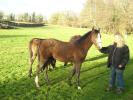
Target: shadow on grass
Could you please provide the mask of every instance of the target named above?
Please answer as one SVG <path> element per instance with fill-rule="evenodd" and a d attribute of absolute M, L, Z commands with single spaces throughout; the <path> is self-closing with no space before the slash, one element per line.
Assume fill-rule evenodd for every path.
<path fill-rule="evenodd" d="M 68 75 L 64 75 L 60 77 L 56 78 L 52 80 L 51 84 L 55 84 L 63 80 L 65 80 L 69 77 L 71 72 L 69 72 Z M 99 67 L 105 66 L 106 64 L 106 62 L 103 62 L 99 64 L 88 68 L 80 71 L 82 72 L 80 73 L 83 73 L 89 71 L 90 71 Z M 89 59 L 85 60 L 85 62 L 90 61 L 92 61 L 97 60 L 101 58 L 106 57 L 106 55 L 102 55 Z M 55 69 L 56 71 L 61 70 L 67 70 L 65 69 L 69 67 L 73 65 L 71 64 L 67 64 L 69 65 L 65 66 L 62 65 Z M 91 76 L 90 78 L 92 78 Z"/>
<path fill-rule="evenodd" d="M 40 81 L 39 81 L 41 86 L 40 90 L 38 90 L 35 88 L 34 77 L 35 79 L 34 75 L 30 80 L 30 78 L 25 76 L 26 77 L 21 77 L 21 78 L 17 80 L 13 77 L 12 76 L 12 80 L 8 80 L 4 82 L 0 82 L 0 98 L 3 99 L 10 99 L 8 98 L 15 99 L 33 99 L 33 98 L 35 99 L 42 98 L 46 100 L 46 98 L 48 98 L 50 91 L 51 91 L 46 84 L 42 83 L 44 82 L 44 76 L 41 75 L 43 74 L 40 74 L 41 78 L 40 76 Z M 84 84 L 80 85 L 84 88 L 88 85 L 87 84 L 91 83 L 100 78 L 106 75 L 108 71 L 105 71 L 101 72 L 97 73 L 99 74 L 94 75 L 90 75 L 89 77 L 87 76 L 80 81 Z M 66 80 L 69 73 L 61 73 L 58 75 L 60 76 L 54 79 L 53 77 L 52 84 L 50 85 L 53 85 L 61 82 L 62 81 Z M 86 72 L 88 72 L 92 70 L 93 69 L 98 68 L 99 65 L 100 67 L 104 65 L 105 67 L 106 62 L 105 62 L 101 63 L 102 64 L 92 66 L 92 68 L 89 68 L 85 70 L 81 71 L 81 73 Z M 126 77 L 126 80 L 131 79 L 133 74 L 131 73 Z M 129 66 L 131 67 L 132 63 L 133 63 L 132 58 L 128 65 Z M 131 72 L 133 72 L 129 70 L 127 70 Z M 58 91 L 54 91 L 52 92 L 56 92 Z M 132 86 L 127 87 L 129 88 Z M 54 70 L 57 71 L 59 70 Z M 61 70 L 63 70 L 62 68 Z M 75 83 L 74 85 L 76 85 Z M 51 87 L 52 89 L 52 86 Z"/>
<path fill-rule="evenodd" d="M 107 75 L 108 71 L 103 71 L 105 72 L 100 72 L 99 74 L 93 75 L 86 78 L 83 78 L 82 81 L 86 81 L 82 84 L 83 89 L 84 88 L 88 85 L 87 84 L 91 83 L 100 78 L 106 75 Z"/>
<path fill-rule="evenodd" d="M 87 58 L 84 62 L 90 61 L 94 61 L 108 56 L 104 54 L 101 54 L 101 55 L 88 59 Z"/>
<path fill-rule="evenodd" d="M 85 62 L 93 61 L 103 58 L 108 56 L 103 54 L 89 59 L 87 59 L 83 62 Z M 71 63 L 67 64 L 67 66 L 62 65 L 58 67 L 56 67 L 56 70 L 66 68 L 72 66 L 73 66 L 73 64 L 69 64 Z"/>
<path fill-rule="evenodd" d="M 64 70 L 62 71 L 67 70 L 67 74 L 64 74 L 60 77 L 54 78 L 51 80 L 50 78 L 51 82 L 51 85 L 55 84 L 64 80 L 68 79 L 68 77 L 69 77 L 71 72 L 70 71 L 69 72 L 67 68 L 73 65 L 71 64 L 67 64 L 67 66 L 62 65 L 58 67 L 55 68 L 57 69 L 52 70 L 51 73 L 55 73 L 53 72 L 58 71 Z M 106 62 L 102 62 L 101 64 L 90 67 L 81 71 L 81 73 L 93 70 L 94 69 L 99 67 L 100 65 L 100 67 L 106 65 Z M 99 55 L 99 56 L 89 59 L 85 60 L 85 62 L 90 61 L 92 61 L 97 60 L 101 58 L 106 57 L 105 55 Z M 35 74 L 32 75 L 35 77 Z M 65 71 L 65 73 L 66 73 L 66 72 Z"/>
<path fill-rule="evenodd" d="M 13 38 L 20 37 L 18 38 L 23 37 L 31 37 L 33 35 L 0 35 L 0 38 Z"/>
<path fill-rule="evenodd" d="M 64 80 L 67 81 L 68 77 L 71 75 L 71 71 L 67 72 L 67 74 L 64 74 L 59 77 L 53 79 L 51 83 L 51 84 L 55 84 Z M 86 69 L 80 71 L 82 72 L 80 72 L 81 74 L 85 72 L 87 73 L 92 71 L 91 70 L 101 67 L 106 65 L 106 62 L 104 62 L 98 65 L 95 65 L 90 68 L 90 67 Z M 95 78 L 96 77 L 97 79 L 97 74 L 96 76 L 88 77 L 87 76 L 88 80 L 90 77 L 91 81 L 92 83 L 92 78 L 94 77 Z M 60 69 L 63 70 L 64 70 L 64 69 Z M 99 74 L 98 77 L 99 79 Z M 95 80 L 94 78 L 93 80 Z M 67 70 L 67 71 L 68 71 L 69 70 Z M 100 72 L 100 74 L 101 74 L 101 73 Z M 74 78 L 74 77 L 73 76 L 73 78 Z M 83 80 L 84 80 L 84 79 L 83 78 Z M 84 84 L 84 86 L 85 86 L 85 85 Z M 66 69 L 65 69 L 65 70 L 66 70 Z"/>
<path fill-rule="evenodd" d="M 108 70 L 103 72 L 101 72 L 99 74 L 93 75 L 86 78 L 84 78 L 81 81 L 85 81 L 82 86 L 84 88 L 86 87 L 87 84 L 92 83 L 94 81 L 102 77 L 102 76 L 106 76 L 107 74 L 109 74 L 109 71 Z M 129 73 L 130 69 L 127 69 L 128 70 L 128 75 L 125 75 L 126 76 L 126 79 L 127 81 L 129 80 L 132 79 L 133 73 L 132 72 Z M 130 59 L 129 63 L 128 63 L 127 67 L 130 67 L 131 68 L 132 65 L 133 65 L 133 58 Z M 97 68 L 96 66 L 93 66 L 92 68 L 89 68 L 87 70 L 84 70 L 80 73 L 92 70 L 92 69 Z M 106 62 L 104 62 L 98 65 L 97 65 L 102 67 L 104 65 L 105 66 Z M 131 88 L 131 86 L 129 86 L 129 89 Z M 132 83 L 129 84 L 133 84 L 133 80 Z M 131 71 L 133 71 L 131 70 Z"/>
<path fill-rule="evenodd" d="M 0 93 L 1 91 L 0 96 L 1 98 L 5 99 L 9 98 L 7 99 L 11 98 L 14 99 L 12 98 L 16 99 L 20 97 L 26 97 L 27 92 L 31 95 L 32 95 L 32 91 L 35 91 L 35 87 L 33 85 L 33 80 L 32 80 L 28 78 L 20 78 L 22 79 L 18 80 L 10 82 L 11 81 L 7 82 L 6 82 L 2 84 L 0 84 L 1 88 L 0 86 Z M 37 95 L 37 93 L 33 94 L 36 95 Z"/>
<path fill-rule="evenodd" d="M 106 65 L 106 62 L 103 62 L 99 64 L 88 68 L 81 71 L 81 73 L 91 70 L 95 69 L 96 68 L 101 67 Z"/>

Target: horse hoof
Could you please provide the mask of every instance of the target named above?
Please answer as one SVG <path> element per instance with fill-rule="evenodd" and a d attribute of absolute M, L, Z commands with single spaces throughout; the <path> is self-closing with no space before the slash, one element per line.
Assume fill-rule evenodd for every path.
<path fill-rule="evenodd" d="M 37 91 L 40 87 L 41 86 L 36 86 Z"/>
<path fill-rule="evenodd" d="M 78 86 L 78 90 L 81 90 L 81 88 L 82 87 Z"/>

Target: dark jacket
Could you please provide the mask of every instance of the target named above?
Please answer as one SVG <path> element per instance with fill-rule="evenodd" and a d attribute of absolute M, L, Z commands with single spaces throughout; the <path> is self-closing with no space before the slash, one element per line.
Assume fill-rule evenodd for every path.
<path fill-rule="evenodd" d="M 102 47 L 100 50 L 101 54 L 102 53 L 108 54 L 108 59 L 107 66 L 110 67 L 111 65 L 119 69 L 120 69 L 124 70 L 127 63 L 128 63 L 129 59 L 129 49 L 127 45 L 125 45 L 122 47 L 116 47 L 116 44 L 112 45 L 110 45 L 106 47 Z M 121 63 L 122 67 L 120 68 L 118 67 Z"/>

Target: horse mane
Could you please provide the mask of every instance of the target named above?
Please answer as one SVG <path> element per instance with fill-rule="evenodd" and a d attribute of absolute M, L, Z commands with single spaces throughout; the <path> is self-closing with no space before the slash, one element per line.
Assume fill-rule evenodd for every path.
<path fill-rule="evenodd" d="M 76 44 L 80 44 L 81 43 L 90 35 L 92 31 L 90 31 L 86 33 L 77 40 L 75 42 Z"/>

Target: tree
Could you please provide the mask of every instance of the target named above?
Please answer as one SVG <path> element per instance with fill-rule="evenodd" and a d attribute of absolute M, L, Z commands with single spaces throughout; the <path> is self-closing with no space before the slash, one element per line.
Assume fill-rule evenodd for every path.
<path fill-rule="evenodd" d="M 41 15 L 37 15 L 36 18 L 36 22 L 38 23 L 42 23 L 43 21 L 43 16 Z"/>
<path fill-rule="evenodd" d="M 87 27 L 98 26 L 102 28 L 108 32 L 111 32 L 116 33 L 114 32 L 122 30 L 126 29 L 123 27 L 132 27 L 133 30 L 133 14 L 132 10 L 133 10 L 132 4 L 133 6 L 133 1 L 131 0 L 87 0 L 82 11 L 81 10 L 80 18 L 80 22 L 82 27 Z"/>
<path fill-rule="evenodd" d="M 15 21 L 15 14 L 11 13 L 10 15 L 9 13 L 7 20 L 10 21 Z"/>
<path fill-rule="evenodd" d="M 18 21 L 27 22 L 29 22 L 30 19 L 30 15 L 27 13 L 23 13 L 18 16 Z"/>
<path fill-rule="evenodd" d="M 0 12 L 0 20 L 2 20 L 4 16 L 4 14 L 1 10 Z"/>
<path fill-rule="evenodd" d="M 32 14 L 32 15 L 31 19 L 32 17 L 32 22 L 35 22 L 36 18 L 35 20 L 36 15 L 34 11 Z"/>
<path fill-rule="evenodd" d="M 29 20 L 29 14 L 28 13 L 24 13 L 23 16 L 23 21 L 28 22 Z"/>
<path fill-rule="evenodd" d="M 55 13 L 50 17 L 49 22 L 49 23 L 53 24 L 57 24 L 59 19 L 60 13 Z"/>
<path fill-rule="evenodd" d="M 79 26 L 78 21 L 78 17 L 74 12 L 70 11 L 62 11 L 64 12 L 59 12 L 55 13 L 51 16 L 50 20 L 49 20 L 51 24 L 55 24 L 67 26 Z"/>

